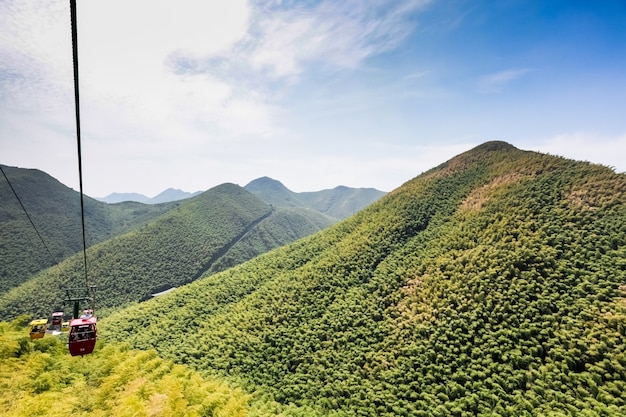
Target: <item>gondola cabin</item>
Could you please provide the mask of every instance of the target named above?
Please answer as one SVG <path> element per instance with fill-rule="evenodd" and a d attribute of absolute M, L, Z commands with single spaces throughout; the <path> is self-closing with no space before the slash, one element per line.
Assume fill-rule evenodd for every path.
<path fill-rule="evenodd" d="M 61 329 L 63 318 L 63 311 L 56 311 L 52 313 L 49 328 L 52 330 L 56 330 L 60 331 Z"/>
<path fill-rule="evenodd" d="M 61 332 L 68 332 L 70 327 L 69 325 L 69 321 L 63 321 L 62 324 L 61 328 Z"/>
<path fill-rule="evenodd" d="M 31 340 L 43 338 L 46 332 L 47 324 L 47 319 L 37 319 L 33 320 L 29 323 L 30 329 L 30 338 Z"/>
<path fill-rule="evenodd" d="M 97 320 L 94 316 L 87 318 L 80 318 L 71 320 L 69 326 L 70 327 L 68 344 L 70 353 L 73 356 L 89 354 L 93 352 L 97 337 L 97 333 L 96 324 Z"/>

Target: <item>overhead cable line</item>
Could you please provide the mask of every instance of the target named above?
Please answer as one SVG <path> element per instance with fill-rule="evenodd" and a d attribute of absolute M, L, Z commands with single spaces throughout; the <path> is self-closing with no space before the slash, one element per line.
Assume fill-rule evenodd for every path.
<path fill-rule="evenodd" d="M 85 280 L 86 288 L 90 287 L 88 278 L 85 229 L 84 198 L 82 176 L 82 163 L 80 117 L 79 92 L 78 54 L 77 27 L 76 0 L 70 0 L 71 27 L 72 35 L 73 65 L 74 82 L 75 104 L 76 129 L 77 137 L 78 160 L 79 180 L 81 214 L 83 253 Z"/>

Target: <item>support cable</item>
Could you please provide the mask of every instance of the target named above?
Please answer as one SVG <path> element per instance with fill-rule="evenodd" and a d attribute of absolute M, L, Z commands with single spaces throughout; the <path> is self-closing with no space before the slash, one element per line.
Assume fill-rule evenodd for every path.
<path fill-rule="evenodd" d="M 85 230 L 84 200 L 82 176 L 82 165 L 80 116 L 79 93 L 78 53 L 77 28 L 76 0 L 70 0 L 71 27 L 72 35 L 73 65 L 74 82 L 75 106 L 77 142 L 78 156 L 79 183 L 80 195 L 81 217 L 82 230 L 83 252 L 85 279 L 86 289 L 90 288 L 88 277 L 87 268 L 86 239 Z"/>

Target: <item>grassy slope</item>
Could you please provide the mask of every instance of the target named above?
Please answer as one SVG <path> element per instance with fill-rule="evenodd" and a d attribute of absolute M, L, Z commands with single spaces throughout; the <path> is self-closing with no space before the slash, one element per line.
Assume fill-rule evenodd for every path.
<path fill-rule="evenodd" d="M 355 216 L 320 233 L 180 289 L 164 297 L 127 309 L 101 323 L 106 338 L 127 340 L 135 347 L 156 349 L 163 355 L 207 373 L 239 378 L 250 390 L 261 390 L 284 405 L 289 412 L 313 415 L 568 415 L 585 411 L 586 415 L 623 415 L 626 411 L 625 301 L 619 285 L 626 283 L 626 179 L 607 168 L 519 150 L 502 143 L 487 143 L 414 179 Z"/>
<path fill-rule="evenodd" d="M 34 274 L 82 250 L 82 238 L 80 214 L 80 194 L 67 187 L 48 175 L 38 170 L 9 167 L 3 165 L 3 170 L 36 227 L 37 231 L 32 226 L 4 177 L 0 177 L 0 243 L 0 284 L 0 294 L 26 281 Z M 92 245 L 145 223 L 178 205 L 178 203 L 172 203 L 150 206 L 134 203 L 108 205 L 86 197 L 85 202 L 85 217 L 88 245 Z M 41 234 L 46 246 L 41 241 L 37 233 Z M 46 245 L 52 255 L 47 252 Z"/>

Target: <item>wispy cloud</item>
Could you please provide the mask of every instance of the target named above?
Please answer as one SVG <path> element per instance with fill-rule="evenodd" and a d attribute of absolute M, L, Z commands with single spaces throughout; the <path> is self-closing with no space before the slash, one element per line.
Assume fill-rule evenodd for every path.
<path fill-rule="evenodd" d="M 7 0 L 0 2 L 0 74 L 0 104 L 15 110 L 24 110 L 45 109 L 50 104 L 40 98 L 39 92 L 44 91 L 50 92 L 57 100 L 64 98 L 69 99 L 70 95 L 63 93 L 63 84 L 71 81 L 71 72 L 67 71 L 71 66 L 71 47 L 69 42 L 60 42 L 69 23 L 69 4 L 45 1 L 21 2 L 14 0 Z M 64 57 L 70 57 L 70 62 L 64 61 Z"/>
<path fill-rule="evenodd" d="M 421 71 L 416 71 L 409 74 L 404 77 L 404 80 L 420 79 L 426 76 L 431 72 L 427 70 L 423 70 Z"/>
<path fill-rule="evenodd" d="M 173 155 L 172 139 L 176 139 L 176 152 L 210 160 L 218 149 L 230 148 L 231 144 L 246 143 L 248 151 L 263 142 L 287 137 L 283 125 L 279 97 L 281 90 L 288 89 L 312 68 L 355 69 L 371 57 L 399 46 L 416 26 L 415 15 L 429 0 L 362 0 L 301 2 L 288 0 L 208 2 L 203 0 L 182 0 L 175 2 L 164 0 L 94 0 L 78 3 L 78 24 L 83 138 L 93 142 L 84 152 L 89 159 L 89 149 L 99 149 L 89 169 L 105 171 L 107 163 L 131 152 L 147 153 L 156 161 L 159 155 Z M 71 141 L 74 130 L 69 4 L 41 0 L 2 0 L 0 5 L 0 144 L 17 164 L 46 167 L 34 162 L 28 163 L 23 138 L 38 138 L 42 155 L 49 154 L 45 149 L 74 149 L 57 141 Z"/>
<path fill-rule="evenodd" d="M 536 150 L 542 152 L 573 159 L 603 164 L 612 167 L 618 172 L 626 172 L 626 162 L 623 157 L 626 153 L 626 134 L 615 136 L 606 136 L 588 132 L 570 132 L 556 135 L 543 140 L 541 144 Z"/>
<path fill-rule="evenodd" d="M 486 75 L 480 78 L 478 84 L 479 92 L 484 93 L 499 93 L 508 85 L 516 80 L 520 79 L 532 70 L 529 68 L 519 68 L 515 69 L 509 69 L 489 74 Z"/>
<path fill-rule="evenodd" d="M 352 0 L 337 2 L 328 0 L 306 5 L 296 2 L 258 2 L 255 6 L 247 36 L 220 57 L 214 57 L 205 65 L 195 63 L 194 68 L 222 73 L 251 75 L 250 71 L 269 80 L 295 82 L 310 64 L 347 69 L 355 68 L 368 58 L 396 47 L 415 29 L 415 12 L 430 1 L 424 0 L 402 0 L 391 3 L 379 0 L 360 1 Z M 186 57 L 178 56 L 179 62 L 184 62 Z"/>

